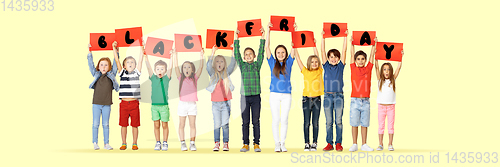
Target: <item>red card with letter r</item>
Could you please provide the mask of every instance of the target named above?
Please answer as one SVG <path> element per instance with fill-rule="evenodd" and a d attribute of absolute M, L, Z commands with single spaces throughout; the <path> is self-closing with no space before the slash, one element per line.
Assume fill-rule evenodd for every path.
<path fill-rule="evenodd" d="M 289 16 L 271 16 L 270 21 L 273 25 L 274 26 L 270 28 L 270 31 L 284 31 L 291 32 L 295 31 L 295 26 L 294 28 L 295 21 L 295 17 Z"/>

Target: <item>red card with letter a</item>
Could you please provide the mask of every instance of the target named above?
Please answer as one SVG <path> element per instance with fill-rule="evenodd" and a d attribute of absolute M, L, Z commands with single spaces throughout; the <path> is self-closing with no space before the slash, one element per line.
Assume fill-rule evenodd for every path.
<path fill-rule="evenodd" d="M 398 61 L 402 61 L 402 55 L 401 51 L 403 50 L 403 43 L 383 42 L 378 42 L 376 48 L 375 59 L 379 60 Z"/>
<path fill-rule="evenodd" d="M 90 44 L 91 46 L 89 50 L 92 51 L 109 50 L 113 50 L 112 44 L 115 40 L 115 33 L 90 33 Z"/>
<path fill-rule="evenodd" d="M 344 33 L 347 31 L 347 23 L 330 23 L 324 22 L 323 25 L 323 30 L 325 33 L 323 34 L 323 38 L 340 37 L 344 37 L 348 36 Z"/>
<path fill-rule="evenodd" d="M 375 43 L 375 41 L 374 40 L 376 36 L 376 32 L 374 31 L 353 31 L 353 36 L 354 42 L 353 40 L 353 45 L 359 45 L 363 46 L 374 45 Z"/>
<path fill-rule="evenodd" d="M 219 30 L 207 29 L 206 48 L 211 48 L 215 45 L 220 49 L 228 49 L 232 50 L 233 48 L 230 46 L 233 44 L 234 40 L 234 31 L 223 30 Z"/>
<path fill-rule="evenodd" d="M 118 44 L 118 47 L 123 47 L 138 46 L 142 46 L 142 27 L 136 27 L 132 28 L 116 29 L 115 28 L 116 40 Z"/>
<path fill-rule="evenodd" d="M 291 33 L 292 35 L 292 41 L 294 44 L 293 48 L 314 47 L 316 46 L 314 42 L 314 35 L 312 31 L 296 31 Z"/>
<path fill-rule="evenodd" d="M 149 55 L 161 57 L 169 59 L 170 57 L 170 51 L 172 50 L 173 42 L 175 41 L 164 39 L 158 38 L 148 37 L 146 42 L 145 51 L 147 55 Z"/>
<path fill-rule="evenodd" d="M 176 52 L 198 52 L 202 50 L 201 35 L 197 35 L 179 34 L 175 34 L 175 46 Z"/>
<path fill-rule="evenodd" d="M 237 21 L 238 27 L 239 32 L 238 36 L 241 37 L 260 36 L 262 36 L 261 30 L 260 29 L 262 28 L 261 19 L 256 19 L 252 20 Z"/>
<path fill-rule="evenodd" d="M 274 26 L 270 28 L 270 31 L 281 31 L 294 32 L 295 30 L 294 23 L 295 25 L 295 17 L 289 16 L 271 16 L 270 21 L 273 25 Z"/>

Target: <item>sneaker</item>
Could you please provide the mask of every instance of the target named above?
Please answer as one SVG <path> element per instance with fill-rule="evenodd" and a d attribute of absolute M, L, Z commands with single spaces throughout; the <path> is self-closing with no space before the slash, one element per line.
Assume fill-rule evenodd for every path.
<path fill-rule="evenodd" d="M 195 143 L 196 142 L 192 141 L 190 143 L 190 150 L 192 151 L 196 151 L 197 149 L 195 145 Z"/>
<path fill-rule="evenodd" d="M 336 143 L 336 147 L 335 145 L 336 149 L 336 151 L 340 151 L 338 152 L 343 151 L 343 146 L 342 148 L 341 143 Z"/>
<path fill-rule="evenodd" d="M 255 144 L 254 142 L 254 151 L 257 152 L 261 152 L 261 150 L 259 144 Z"/>
<path fill-rule="evenodd" d="M 224 142 L 223 149 L 223 151 L 229 151 L 228 142 Z"/>
<path fill-rule="evenodd" d="M 162 145 L 162 151 L 167 151 L 168 149 L 168 144 L 165 140 Z"/>
<path fill-rule="evenodd" d="M 126 150 L 127 146 L 124 142 L 120 148 L 120 150 Z"/>
<path fill-rule="evenodd" d="M 99 150 L 100 149 L 97 143 L 95 141 L 93 144 L 94 148 L 94 150 Z"/>
<path fill-rule="evenodd" d="M 282 142 L 280 148 L 281 148 L 281 152 L 287 152 L 287 150 L 285 146 L 285 144 L 286 143 Z"/>
<path fill-rule="evenodd" d="M 352 152 L 359 150 L 358 149 L 357 144 L 354 144 L 350 147 L 349 151 Z"/>
<path fill-rule="evenodd" d="M 161 148 L 161 143 L 158 141 L 157 141 L 154 148 L 155 151 L 159 151 Z"/>
<path fill-rule="evenodd" d="M 383 150 L 383 146 L 381 145 L 379 145 L 376 150 L 378 151 L 382 151 Z"/>
<path fill-rule="evenodd" d="M 109 150 L 113 150 L 113 149 L 109 144 L 105 144 L 104 149 Z"/>
<path fill-rule="evenodd" d="M 281 147 L 279 143 L 276 143 L 275 146 L 275 152 L 281 152 Z"/>
<path fill-rule="evenodd" d="M 240 152 L 245 152 L 249 151 L 249 145 L 248 144 L 244 144 L 244 145 L 240 150 Z"/>
<path fill-rule="evenodd" d="M 133 150 L 138 150 L 138 148 L 137 144 L 133 144 L 132 149 Z"/>
<path fill-rule="evenodd" d="M 392 145 L 389 145 L 388 150 L 390 151 L 394 151 L 394 149 Z"/>
<path fill-rule="evenodd" d="M 367 144 L 363 144 L 361 147 L 361 150 L 364 151 L 374 151 L 374 149 L 369 147 Z"/>
<path fill-rule="evenodd" d="M 219 151 L 220 143 L 221 142 L 215 142 L 215 147 L 214 145 L 213 151 Z"/>
<path fill-rule="evenodd" d="M 181 151 L 187 151 L 188 149 L 186 145 L 185 141 L 181 141 Z"/>
<path fill-rule="evenodd" d="M 323 151 L 330 151 L 334 149 L 332 145 L 329 143 L 328 143 L 326 147 L 323 148 Z"/>
<path fill-rule="evenodd" d="M 313 143 L 311 146 L 310 152 L 311 151 L 317 151 L 317 143 Z"/>
<path fill-rule="evenodd" d="M 304 149 L 304 151 L 310 151 L 310 147 L 309 143 L 306 143 Z"/>

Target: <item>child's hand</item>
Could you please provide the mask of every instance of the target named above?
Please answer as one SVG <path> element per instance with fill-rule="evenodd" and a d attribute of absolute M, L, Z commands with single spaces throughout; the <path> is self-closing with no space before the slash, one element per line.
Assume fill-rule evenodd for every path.
<path fill-rule="evenodd" d="M 316 39 L 314 37 L 314 42 L 316 45 Z"/>
<path fill-rule="evenodd" d="M 260 30 L 262 34 L 262 38 L 266 37 L 265 36 L 265 31 L 263 27 L 262 26 Z"/>
<path fill-rule="evenodd" d="M 292 49 L 294 45 L 294 44 L 292 41 L 291 43 Z"/>
<path fill-rule="evenodd" d="M 296 31 L 298 27 L 295 21 L 294 26 L 294 27 Z"/>
<path fill-rule="evenodd" d="M 91 44 L 89 42 L 88 47 L 90 53 Z"/>
<path fill-rule="evenodd" d="M 347 29 L 346 28 L 345 35 L 347 36 L 349 34 Z"/>
<path fill-rule="evenodd" d="M 218 50 L 218 46 L 217 48 L 215 44 L 212 48 L 212 55 L 216 54 L 214 53 Z"/>
<path fill-rule="evenodd" d="M 378 44 L 378 40 L 376 36 L 374 40 L 376 44 L 377 42 Z"/>
<path fill-rule="evenodd" d="M 239 39 L 239 35 L 240 31 L 238 30 L 236 30 L 235 33 L 235 39 Z"/>
<path fill-rule="evenodd" d="M 325 34 L 324 29 L 321 33 L 322 36 Z"/>
<path fill-rule="evenodd" d="M 402 57 L 404 54 L 404 50 L 401 51 Z"/>
<path fill-rule="evenodd" d="M 204 53 L 204 48 L 202 48 L 200 52 L 200 58 L 203 59 Z"/>
<path fill-rule="evenodd" d="M 270 21 L 268 24 L 268 28 L 273 27 L 273 25 Z"/>
<path fill-rule="evenodd" d="M 115 40 L 112 45 L 113 49 L 117 49 L 117 42 Z"/>
<path fill-rule="evenodd" d="M 172 55 L 176 55 L 176 52 L 174 48 L 171 50 L 170 51 L 171 56 Z"/>

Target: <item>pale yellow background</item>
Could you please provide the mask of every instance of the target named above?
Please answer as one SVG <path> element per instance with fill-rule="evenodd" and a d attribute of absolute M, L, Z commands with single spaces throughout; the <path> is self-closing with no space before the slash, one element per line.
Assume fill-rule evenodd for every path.
<path fill-rule="evenodd" d="M 498 74 L 497 63 L 500 59 L 496 45 L 499 38 L 498 1 L 417 1 L 413 2 L 391 1 L 322 1 L 280 2 L 255 0 L 242 2 L 217 0 L 213 1 L 71 1 L 55 0 L 55 10 L 51 12 L 0 11 L 1 28 L 0 35 L 4 70 L 2 84 L 1 144 L 2 164 L 9 166 L 44 165 L 59 166 L 89 166 L 216 165 L 234 165 L 243 166 L 291 164 L 291 152 L 297 152 L 303 156 L 303 142 L 301 98 L 303 85 L 302 76 L 295 64 L 292 71 L 293 88 L 287 140 L 288 153 L 273 153 L 274 143 L 271 130 L 271 116 L 269 108 L 269 67 L 265 60 L 262 69 L 261 153 L 238 153 L 241 146 L 240 87 L 240 74 L 239 69 L 231 76 L 236 88 L 233 94 L 230 128 L 230 152 L 213 153 L 213 132 L 200 130 L 197 140 L 198 152 L 181 152 L 177 132 L 177 98 L 169 100 L 171 106 L 169 152 L 153 152 L 154 138 L 149 103 L 141 103 L 141 122 L 138 151 L 118 149 L 121 143 L 118 116 L 119 103 L 118 94 L 114 92 L 110 123 L 110 144 L 116 149 L 93 151 L 91 141 L 92 112 L 91 107 L 93 90 L 87 89 L 93 78 L 89 73 L 86 58 L 89 33 L 112 32 L 117 28 L 142 26 L 144 35 L 177 22 L 193 19 L 197 32 L 205 40 L 206 28 L 235 30 L 237 21 L 261 18 L 265 27 L 271 15 L 295 16 L 299 30 L 312 30 L 319 41 L 323 22 L 347 22 L 349 30 L 376 30 L 379 41 L 403 42 L 405 53 L 402 70 L 397 82 L 397 96 L 394 152 L 382 151 L 395 157 L 402 155 L 424 155 L 424 163 L 429 164 L 429 152 L 440 153 L 440 165 L 455 165 L 446 163 L 445 152 L 498 152 L 500 147 L 498 140 L 498 120 L 500 116 L 498 106 Z M 345 92 L 344 126 L 343 155 L 349 154 L 348 149 L 352 143 L 349 122 L 350 92 L 350 67 L 344 70 Z M 198 93 L 198 129 L 213 127 L 210 97 L 208 91 L 202 90 Z M 377 130 L 376 77 L 373 71 L 371 101 L 371 123 L 368 134 L 368 145 L 375 149 L 378 145 Z M 290 34 L 282 32 L 271 32 L 271 48 L 283 43 L 290 49 Z M 320 119 L 319 148 L 325 147 L 325 116 L 322 108 Z M 258 37 L 241 38 L 242 47 L 250 46 L 258 50 Z M 342 47 L 342 39 L 327 39 L 327 49 Z M 112 51 L 93 52 L 95 62 L 101 57 L 112 57 Z M 312 53 L 311 49 L 300 49 L 303 61 Z M 147 81 L 147 70 L 144 66 L 141 81 Z M 99 127 L 99 144 L 102 149 L 102 126 Z M 192 56 L 184 60 L 196 61 L 200 56 Z M 229 56 L 231 52 L 221 50 L 217 53 Z M 179 88 L 172 86 L 168 91 L 176 92 Z M 369 52 L 370 47 L 356 47 Z M 127 49 L 122 47 L 121 53 L 125 55 Z M 130 128 L 128 142 L 132 143 Z M 209 55 L 210 49 L 206 49 L 205 57 Z M 312 154 L 322 155 L 322 150 Z M 312 164 L 325 166 L 335 164 Z M 372 152 L 373 156 L 382 152 Z M 387 136 L 384 143 L 387 146 Z"/>

